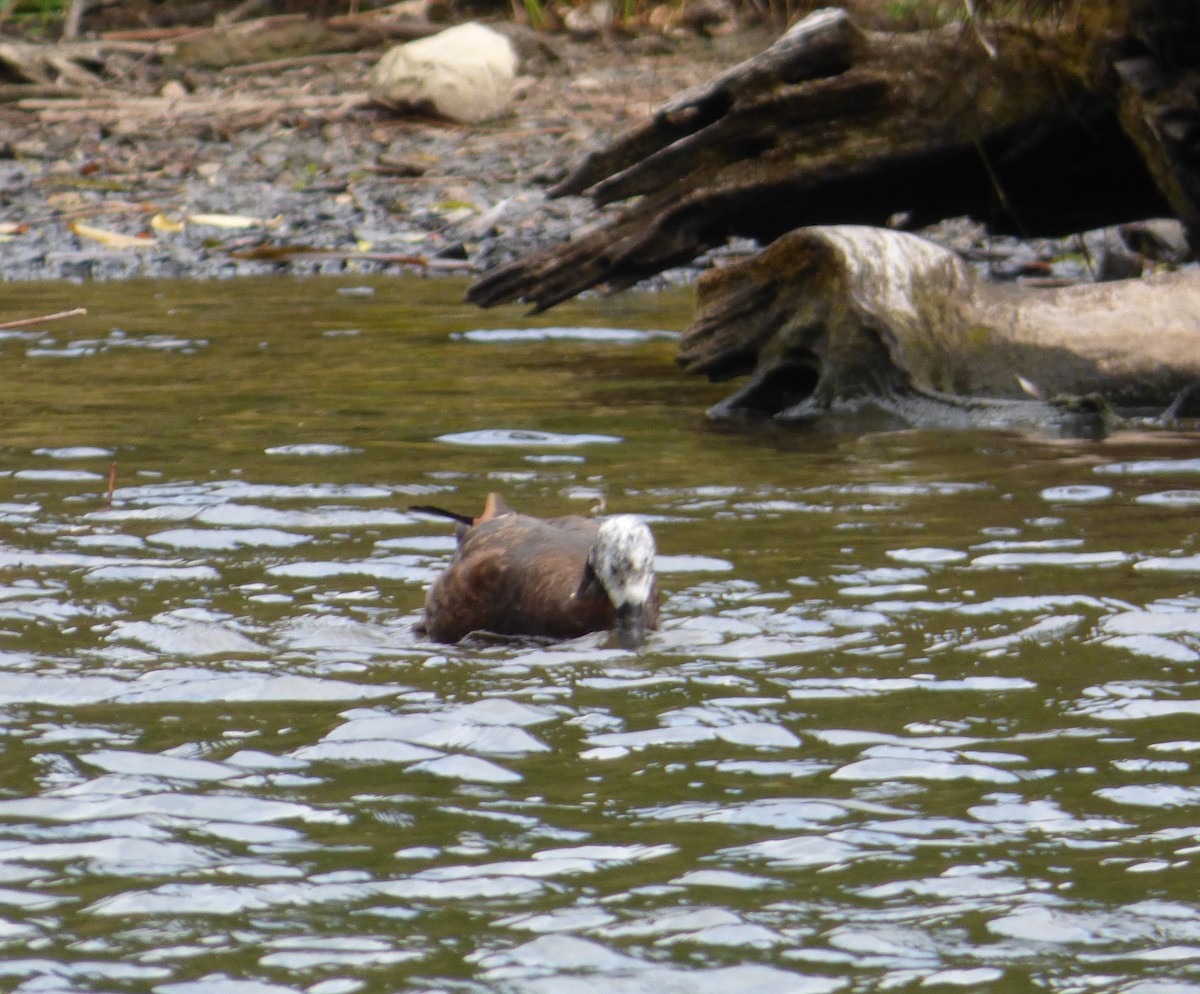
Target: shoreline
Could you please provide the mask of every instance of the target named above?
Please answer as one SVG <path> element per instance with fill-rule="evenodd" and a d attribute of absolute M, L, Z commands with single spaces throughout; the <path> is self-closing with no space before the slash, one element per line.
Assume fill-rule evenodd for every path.
<path fill-rule="evenodd" d="M 579 196 L 547 201 L 542 191 L 590 150 L 645 116 L 675 93 L 738 60 L 752 40 L 747 36 L 715 43 L 692 39 L 649 54 L 596 42 L 556 43 L 557 58 L 535 57 L 523 69 L 510 117 L 474 128 L 394 113 L 356 100 L 379 53 L 367 52 L 266 73 L 215 72 L 194 83 L 189 97 L 210 102 L 235 90 L 266 95 L 301 92 L 312 97 L 345 95 L 351 109 L 300 108 L 265 122 L 235 117 L 207 120 L 168 114 L 147 118 L 109 108 L 61 121 L 62 112 L 0 108 L 0 277 L 3 281 L 156 278 L 208 279 L 287 272 L 303 274 L 475 273 L 564 238 L 607 214 Z"/>
<path fill-rule="evenodd" d="M 768 33 L 749 30 L 719 39 L 642 37 L 620 41 L 555 42 L 526 60 L 509 117 L 474 128 L 394 113 L 360 99 L 378 51 L 319 58 L 298 66 L 191 73 L 186 97 L 206 106 L 218 105 L 223 97 L 260 95 L 263 107 L 278 106 L 280 95 L 303 94 L 292 109 L 272 118 L 242 112 L 205 118 L 159 111 L 140 117 L 138 97 L 120 94 L 73 117 L 53 107 L 38 112 L 0 106 L 0 279 L 5 282 L 152 279 L 217 279 L 269 275 L 478 275 L 492 267 L 555 243 L 621 209 L 621 205 L 598 209 L 585 197 L 546 198 L 544 190 L 580 160 L 674 96 L 768 45 Z M 1116 228 L 1059 239 L 1023 239 L 987 235 L 981 225 L 957 218 L 923 232 L 1000 280 L 1091 281 L 1105 254 L 1122 249 Z M 689 282 L 716 257 L 753 250 L 748 241 L 724 248 L 647 283 L 658 286 Z"/>

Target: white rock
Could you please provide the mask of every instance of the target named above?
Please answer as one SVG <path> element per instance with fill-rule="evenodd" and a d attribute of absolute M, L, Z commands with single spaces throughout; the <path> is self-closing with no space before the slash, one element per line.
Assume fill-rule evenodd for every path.
<path fill-rule="evenodd" d="M 498 117 L 506 111 L 511 99 L 519 58 L 510 40 L 502 34 L 481 24 L 471 22 L 450 28 L 435 35 L 395 47 L 384 55 L 371 74 L 370 89 L 374 100 L 390 106 L 430 110 L 452 120 L 464 123 L 477 123 Z"/>

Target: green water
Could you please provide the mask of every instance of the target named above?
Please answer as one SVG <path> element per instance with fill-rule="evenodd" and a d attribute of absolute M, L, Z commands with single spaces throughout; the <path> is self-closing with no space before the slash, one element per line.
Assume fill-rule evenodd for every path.
<path fill-rule="evenodd" d="M 675 371 L 673 337 L 690 313 L 686 292 L 585 301 L 538 318 L 466 308 L 453 281 L 279 281 L 8 287 L 4 313 L 14 317 L 85 305 L 88 316 L 0 334 L 0 734 L 0 986 L 11 991 L 353 994 L 358 991 L 693 992 L 1200 990 L 1198 690 L 1200 453 L 1193 434 L 1146 429 L 1091 442 L 965 431 L 853 435 L 712 424 L 702 415 L 723 390 Z M 490 489 L 535 514 L 582 512 L 603 496 L 610 510 L 645 515 L 659 542 L 664 628 L 635 656 L 596 636 L 557 646 L 424 644 L 412 631 L 428 583 L 450 555 L 447 525 L 405 511 L 414 502 L 476 510 Z"/>

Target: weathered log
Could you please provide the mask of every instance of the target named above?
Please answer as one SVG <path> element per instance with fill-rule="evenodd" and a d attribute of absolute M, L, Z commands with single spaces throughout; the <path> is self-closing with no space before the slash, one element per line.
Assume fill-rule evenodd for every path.
<path fill-rule="evenodd" d="M 350 92 L 332 95 L 312 94 L 292 90 L 279 92 L 269 96 L 260 95 L 207 97 L 187 95 L 176 97 L 138 97 L 119 94 L 97 97 L 24 97 L 17 101 L 18 108 L 36 113 L 43 123 L 71 122 L 87 119 L 109 126 L 122 122 L 135 127 L 151 126 L 157 120 L 203 121 L 229 127 L 279 118 L 300 113 L 314 118 L 337 120 L 372 104 L 371 97 L 366 92 Z M 0 100 L 6 92 L 0 85 Z"/>
<path fill-rule="evenodd" d="M 300 15 L 281 15 L 225 25 L 189 34 L 175 43 L 170 61 L 180 65 L 214 69 L 310 54 L 357 51 L 376 46 L 387 40 L 410 40 L 436 33 L 444 27 L 422 22 L 365 15 L 349 16 L 323 21 Z"/>
<path fill-rule="evenodd" d="M 98 43 L 72 43 L 50 46 L 4 40 L 0 45 L 0 75 L 7 83 L 42 87 L 57 87 L 67 90 L 82 88 L 89 89 L 101 84 L 105 59 L 105 46 Z"/>
<path fill-rule="evenodd" d="M 866 403 L 914 422 L 1002 423 L 1055 420 L 1052 404 L 1074 410 L 1078 398 L 1093 394 L 1116 408 L 1165 408 L 1180 392 L 1200 381 L 1200 271 L 1181 271 L 1137 279 L 1050 289 L 988 282 L 953 252 L 913 235 L 871 227 L 833 226 L 794 230 L 752 258 L 712 270 L 699 281 L 697 314 L 681 342 L 680 362 L 685 370 L 722 380 L 749 374 L 750 382 L 716 407 L 713 414 L 801 419 Z"/>
<path fill-rule="evenodd" d="M 647 169 L 647 160 L 677 142 L 685 142 L 684 149 L 695 147 L 695 135 L 727 119 L 735 101 L 755 107 L 780 82 L 794 84 L 839 75 L 849 68 L 862 48 L 863 38 L 842 9 L 816 12 L 787 32 L 763 52 L 674 97 L 656 110 L 650 120 L 619 137 L 612 145 L 589 153 L 575 170 L 550 190 L 552 196 L 580 194 L 595 186 L 598 203 L 620 199 L 621 195 L 611 184 L 606 188 L 602 181 L 634 169 L 634 176 L 654 177 L 657 170 Z M 659 185 L 666 174 L 658 173 Z"/>
<path fill-rule="evenodd" d="M 98 41 L 77 41 L 49 45 L 0 40 L 0 103 L 43 98 L 93 95 L 109 88 L 108 101 L 119 102 L 128 92 L 115 90 L 108 84 L 126 79 L 137 59 L 167 60 L 178 66 L 216 68 L 251 66 L 280 55 L 297 56 L 297 64 L 310 64 L 324 54 L 357 52 L 378 46 L 382 41 L 419 39 L 443 31 L 445 26 L 376 14 L 348 15 L 322 22 L 304 15 L 283 15 L 201 29 L 191 28 L 112 33 Z M 277 68 L 269 64 L 258 69 Z"/>
<path fill-rule="evenodd" d="M 1197 152 L 1200 115 L 1178 107 L 1197 95 L 1190 76 L 1177 68 L 1168 73 L 1150 45 L 1139 48 L 1097 14 L 1097 26 L 1083 32 L 1066 25 L 958 25 L 927 34 L 859 33 L 840 9 L 815 12 L 788 32 L 771 49 L 668 103 L 643 125 L 591 156 L 552 193 L 590 192 L 599 203 L 639 197 L 609 220 L 575 238 L 488 273 L 469 290 L 468 299 L 485 306 L 522 298 L 542 310 L 593 286 L 622 289 L 741 235 L 765 243 L 798 226 L 831 223 L 884 224 L 903 213 L 914 228 L 949 216 L 972 215 L 996 231 L 1054 236 L 1172 212 L 1200 233 L 1200 171 L 1188 168 Z M 1117 58 L 1141 50 L 1122 76 L 1114 71 Z M 1178 0 L 1145 0 L 1152 8 Z"/>
<path fill-rule="evenodd" d="M 1143 0 L 1137 6 L 1111 64 L 1117 79 L 1119 118 L 1123 128 L 1134 143 L 1177 216 L 1187 225 L 1194 250 L 1200 250 L 1200 5 L 1191 0 Z"/>

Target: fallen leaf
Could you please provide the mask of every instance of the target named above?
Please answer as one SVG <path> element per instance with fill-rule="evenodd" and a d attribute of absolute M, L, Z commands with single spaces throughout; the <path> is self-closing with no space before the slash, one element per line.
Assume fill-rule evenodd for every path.
<path fill-rule="evenodd" d="M 326 250 L 314 246 L 300 245 L 259 245 L 253 247 L 229 251 L 229 255 L 234 258 L 245 260 L 274 261 L 287 259 L 299 255 L 321 253 Z"/>
<path fill-rule="evenodd" d="M 77 191 L 71 190 L 62 192 L 50 194 L 46 199 L 49 206 L 59 211 L 66 212 L 77 210 L 85 206 L 87 202 L 83 194 Z"/>
<path fill-rule="evenodd" d="M 96 241 L 110 248 L 124 249 L 133 248 L 139 249 L 155 247 L 157 243 L 155 239 L 147 236 L 131 236 L 103 229 L 80 223 L 74 222 L 69 225 L 70 230 L 78 236 Z"/>
<path fill-rule="evenodd" d="M 162 213 L 158 213 L 153 216 L 150 221 L 150 226 L 156 231 L 170 233 L 178 233 L 184 231 L 187 225 L 184 222 L 172 220 Z"/>
<path fill-rule="evenodd" d="M 192 223 L 230 229 L 242 229 L 265 226 L 266 222 L 260 219 L 242 215 L 222 214 L 201 214 L 191 215 L 187 218 Z"/>
<path fill-rule="evenodd" d="M 1044 392 L 1034 383 L 1020 374 L 1014 374 L 1018 384 L 1025 393 L 1035 399 L 1041 400 L 1046 398 Z"/>

